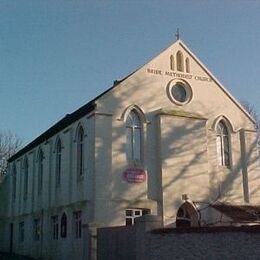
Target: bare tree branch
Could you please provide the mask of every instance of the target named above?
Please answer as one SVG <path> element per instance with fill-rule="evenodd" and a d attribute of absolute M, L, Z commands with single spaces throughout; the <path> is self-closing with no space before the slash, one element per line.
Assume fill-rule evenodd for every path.
<path fill-rule="evenodd" d="M 248 113 L 252 116 L 256 123 L 256 129 L 260 130 L 260 116 L 257 112 L 254 106 L 254 105 L 247 101 L 242 101 L 241 103 L 242 105 Z"/>
<path fill-rule="evenodd" d="M 19 150 L 22 146 L 22 141 L 20 137 L 10 131 L 0 131 L 0 178 L 4 176 L 6 174 L 7 170 L 7 160 Z"/>

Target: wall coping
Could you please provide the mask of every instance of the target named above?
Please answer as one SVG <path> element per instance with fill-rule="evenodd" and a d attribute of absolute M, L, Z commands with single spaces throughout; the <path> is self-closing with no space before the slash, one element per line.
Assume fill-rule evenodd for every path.
<path fill-rule="evenodd" d="M 250 226 L 238 226 L 240 227 L 234 226 L 226 226 L 206 227 L 197 227 L 177 228 L 167 228 L 157 229 L 150 231 L 150 233 L 155 234 L 166 234 L 173 233 L 177 234 L 190 233 L 215 233 L 234 232 L 232 233 L 240 232 L 255 233 L 259 233 L 260 235 L 260 225 L 252 225 Z"/>

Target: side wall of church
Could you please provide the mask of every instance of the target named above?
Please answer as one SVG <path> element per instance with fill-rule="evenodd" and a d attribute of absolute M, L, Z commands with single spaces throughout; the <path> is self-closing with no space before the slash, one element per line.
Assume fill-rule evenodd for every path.
<path fill-rule="evenodd" d="M 93 157 L 95 146 L 93 141 L 95 133 L 94 117 L 86 116 L 50 138 L 22 156 L 9 164 L 9 169 L 8 180 L 4 186 L 9 189 L 5 193 L 8 197 L 8 206 L 4 217 L 5 223 L 1 222 L 1 237 L 3 239 L 0 250 L 5 251 L 10 251 L 11 232 L 10 227 L 11 223 L 13 227 L 12 236 L 12 251 L 19 254 L 29 255 L 33 257 L 49 257 L 53 259 L 70 259 L 75 256 L 78 260 L 82 257 L 83 249 L 85 245 L 81 234 L 78 238 L 76 237 L 75 214 L 80 211 L 80 224 L 88 223 L 93 221 L 93 197 L 94 171 L 95 167 Z M 79 176 L 77 168 L 77 131 L 80 125 L 84 130 L 84 164 L 83 175 Z M 56 158 L 57 154 L 56 145 L 59 137 L 61 141 L 61 165 L 60 186 L 56 182 Z M 43 168 L 42 191 L 39 190 L 39 152 L 40 148 L 43 153 Z M 61 218 L 65 212 L 67 219 L 66 237 L 61 237 Z M 25 155 L 28 160 L 28 180 L 27 193 L 24 180 L 25 176 Z M 57 238 L 54 239 L 53 228 L 53 217 L 57 215 L 57 223 L 58 227 Z M 16 194 L 14 198 L 14 175 L 13 168 L 15 164 L 16 170 Z M 36 231 L 35 222 L 38 219 L 40 227 Z"/>

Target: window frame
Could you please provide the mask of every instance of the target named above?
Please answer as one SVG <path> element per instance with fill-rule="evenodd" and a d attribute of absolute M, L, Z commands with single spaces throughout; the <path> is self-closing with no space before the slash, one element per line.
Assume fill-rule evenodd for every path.
<path fill-rule="evenodd" d="M 185 61 L 186 73 L 190 73 L 190 61 L 188 57 L 186 57 Z"/>
<path fill-rule="evenodd" d="M 34 241 L 40 241 L 41 239 L 41 220 L 40 218 L 36 218 L 35 220 L 34 218 L 33 227 L 33 235 Z"/>
<path fill-rule="evenodd" d="M 170 68 L 171 70 L 175 70 L 175 60 L 174 55 L 171 55 L 170 58 Z"/>
<path fill-rule="evenodd" d="M 44 163 L 44 155 L 42 149 L 40 149 L 38 155 L 38 195 L 42 194 L 43 184 L 43 179 Z"/>
<path fill-rule="evenodd" d="M 231 141 L 230 130 L 225 120 L 221 119 L 222 120 L 219 120 L 216 126 L 216 145 L 217 153 L 218 165 L 222 167 L 231 168 L 231 162 L 232 157 L 231 148 Z"/>
<path fill-rule="evenodd" d="M 13 177 L 12 180 L 13 178 L 12 183 L 12 197 L 14 203 L 16 199 L 16 195 L 17 179 L 17 172 L 16 165 L 15 163 L 13 164 L 12 173 Z"/>
<path fill-rule="evenodd" d="M 61 140 L 59 137 L 56 144 L 56 150 L 55 167 L 55 181 L 56 187 L 59 187 L 61 182 L 61 172 L 62 156 L 62 145 Z"/>
<path fill-rule="evenodd" d="M 20 222 L 19 223 L 19 242 L 22 243 L 24 242 L 25 236 L 24 235 L 25 223 L 26 222 L 22 221 Z"/>
<path fill-rule="evenodd" d="M 66 238 L 67 236 L 67 216 L 65 212 L 64 212 L 61 217 L 60 226 L 60 237 L 62 238 Z"/>
<path fill-rule="evenodd" d="M 177 51 L 176 56 L 176 60 L 177 66 L 176 64 L 177 70 L 177 71 L 184 72 L 184 60 L 183 53 L 179 50 L 180 51 Z"/>
<path fill-rule="evenodd" d="M 82 126 L 80 125 L 78 129 L 77 136 L 77 173 L 79 178 L 81 178 L 84 176 L 85 166 L 84 157 L 85 159 L 85 139 L 84 141 L 85 135 L 84 130 Z"/>
<path fill-rule="evenodd" d="M 76 239 L 80 239 L 82 236 L 82 211 L 81 210 L 73 212 L 74 228 L 74 236 Z"/>
<path fill-rule="evenodd" d="M 59 236 L 59 219 L 58 215 L 54 215 L 52 216 L 51 217 L 51 225 L 52 239 L 54 240 L 58 240 Z"/>
<path fill-rule="evenodd" d="M 135 218 L 140 217 L 144 215 L 150 214 L 151 212 L 151 210 L 147 208 L 128 208 L 126 209 L 125 210 L 125 225 L 127 226 L 131 226 L 135 224 Z"/>
<path fill-rule="evenodd" d="M 25 156 L 24 161 L 24 168 L 23 166 L 24 170 L 23 168 L 24 172 L 24 191 L 23 189 L 24 200 L 26 200 L 28 195 L 28 188 L 29 184 L 28 186 L 29 176 L 29 167 L 28 160 L 27 156 Z"/>
<path fill-rule="evenodd" d="M 141 117 L 139 113 L 136 109 L 131 109 L 128 114 L 125 121 L 126 135 L 126 153 L 128 161 L 132 163 L 141 163 L 143 160 L 143 123 Z"/>

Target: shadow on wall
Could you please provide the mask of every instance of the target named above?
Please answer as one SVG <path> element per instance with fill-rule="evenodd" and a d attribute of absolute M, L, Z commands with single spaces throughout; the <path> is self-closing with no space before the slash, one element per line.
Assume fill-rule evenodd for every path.
<path fill-rule="evenodd" d="M 146 107 L 153 108 L 158 108 L 153 111 L 145 111 L 147 117 L 150 123 L 145 126 L 146 130 L 146 139 L 144 139 L 144 167 L 148 173 L 147 187 L 139 185 L 143 188 L 133 188 L 133 184 L 124 183 L 122 176 L 123 171 L 132 165 L 128 165 L 124 156 L 126 149 L 126 139 L 123 121 L 120 127 L 114 127 L 116 118 L 112 117 L 112 143 L 110 149 L 112 156 L 110 166 L 106 169 L 109 176 L 107 186 L 107 198 L 120 200 L 124 201 L 124 206 L 119 203 L 115 206 L 112 219 L 116 220 L 119 211 L 124 211 L 127 203 L 130 207 L 148 199 L 157 200 L 159 209 L 158 214 L 167 214 L 168 207 L 172 207 L 171 214 L 165 217 L 171 218 L 175 221 L 177 210 L 183 202 L 180 196 L 185 193 L 191 194 L 190 199 L 199 198 L 196 202 L 205 204 L 202 210 L 206 210 L 210 204 L 227 198 L 230 191 L 232 191 L 232 200 L 243 201 L 242 165 L 241 161 L 245 160 L 241 156 L 239 145 L 236 152 L 240 157 L 236 159 L 232 166 L 227 172 L 220 173 L 222 168 L 218 167 L 217 156 L 212 160 L 209 149 L 216 149 L 216 145 L 214 137 L 209 137 L 209 131 L 206 126 L 206 120 L 195 120 L 191 118 L 179 117 L 167 115 L 163 122 L 168 124 L 162 125 L 162 117 L 157 116 L 159 108 L 166 106 L 163 104 L 157 105 L 161 94 L 152 92 L 148 93 L 138 90 L 137 86 L 147 89 L 152 82 L 146 79 L 132 81 L 127 86 L 122 82 L 120 87 L 120 94 L 111 93 L 109 104 L 116 104 L 113 110 L 109 111 L 99 103 L 98 111 L 119 115 L 130 105 L 136 105 L 143 109 L 144 103 L 144 97 L 149 100 L 149 105 L 145 104 Z M 102 159 L 98 154 L 102 154 L 107 148 L 100 139 L 96 152 L 97 160 Z M 209 108 L 201 106 L 197 111 L 206 111 L 204 117 L 210 118 L 213 113 Z M 246 158 L 250 158 L 253 154 L 256 148 L 252 145 L 247 148 Z M 172 196 L 169 202 L 160 204 L 160 200 L 164 200 L 164 193 L 168 190 L 172 190 L 166 196 Z M 181 108 L 171 103 L 173 110 L 183 110 L 187 111 L 193 107 L 188 105 Z M 135 102 L 131 102 L 133 89 L 137 89 Z M 115 165 L 113 162 L 119 156 L 122 160 Z M 252 189 L 250 193 L 252 197 L 258 190 Z M 158 136 L 159 130 L 164 134 L 160 137 Z M 127 200 L 129 194 L 131 194 L 131 199 Z M 254 180 L 259 181 L 260 177 Z M 254 160 L 258 160 L 253 155 Z M 236 186 L 239 182 L 240 187 Z M 123 184 L 124 189 L 117 187 L 122 187 Z M 234 193 L 234 187 L 237 189 Z"/>

